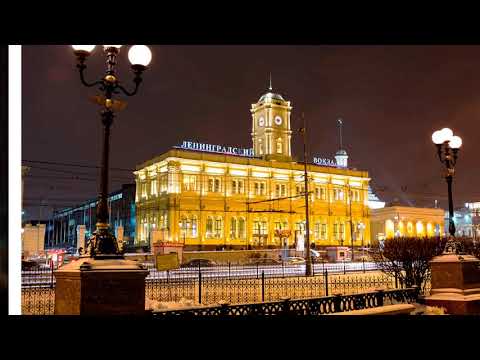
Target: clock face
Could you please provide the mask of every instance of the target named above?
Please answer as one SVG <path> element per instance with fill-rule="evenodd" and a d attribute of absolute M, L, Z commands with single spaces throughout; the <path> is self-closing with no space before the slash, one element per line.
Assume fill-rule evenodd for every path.
<path fill-rule="evenodd" d="M 265 119 L 262 117 L 260 117 L 258 121 L 259 126 L 264 126 L 265 124 Z"/>
<path fill-rule="evenodd" d="M 275 118 L 275 120 L 274 120 L 276 125 L 281 125 L 282 123 L 282 119 L 281 117 L 277 115 Z"/>

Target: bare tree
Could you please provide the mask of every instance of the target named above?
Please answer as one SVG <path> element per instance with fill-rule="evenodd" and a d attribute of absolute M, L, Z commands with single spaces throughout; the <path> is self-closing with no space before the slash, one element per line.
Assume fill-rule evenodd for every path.
<path fill-rule="evenodd" d="M 434 237 L 435 238 L 417 237 L 397 237 L 381 241 L 376 241 L 372 246 L 370 255 L 382 272 L 396 277 L 402 286 L 410 287 L 415 285 L 423 289 L 430 276 L 430 268 L 429 263 L 433 257 L 440 255 L 443 251 L 446 243 L 446 238 Z"/>

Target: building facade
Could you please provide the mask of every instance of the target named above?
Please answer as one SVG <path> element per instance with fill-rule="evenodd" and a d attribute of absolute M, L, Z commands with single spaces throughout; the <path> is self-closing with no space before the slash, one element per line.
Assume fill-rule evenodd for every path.
<path fill-rule="evenodd" d="M 96 228 L 96 211 L 98 199 L 88 201 L 76 207 L 69 208 L 54 212 L 53 219 L 48 223 L 46 234 L 46 247 L 51 248 L 60 248 L 77 247 L 78 241 L 77 237 L 79 233 L 83 233 L 86 239 L 91 237 Z M 135 184 L 124 184 L 121 189 L 111 193 L 108 197 L 109 215 L 110 213 L 109 224 L 116 235 L 119 227 L 123 227 L 123 238 L 125 243 L 133 243 L 135 238 Z M 85 231 L 79 232 L 79 226 L 85 226 Z"/>
<path fill-rule="evenodd" d="M 276 248 L 288 245 L 292 246 L 305 238 L 306 230 L 304 164 L 292 161 L 290 116 L 292 108 L 290 102 L 270 90 L 251 106 L 253 156 L 240 156 L 237 147 L 221 153 L 212 153 L 220 146 L 196 144 L 188 149 L 175 148 L 138 166 L 135 172 L 136 182 L 136 242 L 141 243 L 150 243 L 158 241 L 184 243 L 186 249 L 251 248 Z M 310 240 L 315 247 L 343 245 L 351 245 L 353 237 L 355 246 L 361 246 L 362 242 L 370 239 L 370 229 L 368 199 L 369 176 L 367 172 L 349 169 L 345 166 L 332 167 L 307 164 L 308 177 Z"/>
<path fill-rule="evenodd" d="M 454 213 L 455 235 L 460 236 L 470 237 L 476 240 L 480 238 L 480 202 L 473 202 L 469 203 L 465 203 L 464 207 L 459 208 L 455 209 Z M 449 214 L 447 210 L 445 213 L 445 232 L 448 233 L 449 219 Z"/>
<path fill-rule="evenodd" d="M 371 232 L 372 240 L 382 240 L 395 237 L 412 237 L 417 236 L 421 237 L 425 236 L 430 237 L 444 235 L 444 210 L 436 208 L 421 208 L 402 206 L 390 206 L 371 210 Z"/>

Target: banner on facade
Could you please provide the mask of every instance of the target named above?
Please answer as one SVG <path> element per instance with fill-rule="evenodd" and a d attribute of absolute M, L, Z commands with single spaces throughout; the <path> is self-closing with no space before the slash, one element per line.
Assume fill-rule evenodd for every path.
<path fill-rule="evenodd" d="M 156 266 L 157 270 L 162 271 L 170 270 L 179 268 L 179 262 L 177 253 L 171 253 L 167 254 L 157 254 L 156 257 Z"/>

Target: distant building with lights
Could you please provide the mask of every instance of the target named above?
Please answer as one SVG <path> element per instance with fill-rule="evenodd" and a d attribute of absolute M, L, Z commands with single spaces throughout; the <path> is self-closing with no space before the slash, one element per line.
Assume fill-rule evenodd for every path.
<path fill-rule="evenodd" d="M 93 199 L 74 207 L 67 208 L 54 212 L 52 220 L 48 223 L 45 234 L 45 243 L 47 248 L 64 248 L 75 247 L 79 244 L 78 237 L 81 233 L 86 238 L 81 240 L 80 244 L 85 242 L 92 234 L 96 227 L 96 211 L 98 199 Z M 122 188 L 109 194 L 108 198 L 109 214 L 110 216 L 109 223 L 116 236 L 120 227 L 123 234 L 123 241 L 126 243 L 133 243 L 135 236 L 135 184 L 123 184 Z"/>
<path fill-rule="evenodd" d="M 480 202 L 474 202 L 470 203 L 465 203 L 464 207 L 458 208 L 454 210 L 454 221 L 456 233 L 454 234 L 457 236 L 463 236 L 470 237 L 476 239 L 480 239 Z M 445 231 L 448 232 L 449 214 L 447 210 L 445 213 Z"/>
<path fill-rule="evenodd" d="M 136 178 L 136 240 L 138 244 L 159 242 L 184 244 L 186 250 L 230 248 L 235 249 L 260 248 L 275 248 L 294 245 L 304 241 L 305 235 L 304 164 L 293 159 L 291 147 L 292 133 L 290 119 L 292 108 L 290 101 L 285 100 L 282 95 L 272 92 L 271 86 L 251 108 L 252 149 L 187 142 L 137 166 L 134 173 Z M 333 167 L 308 163 L 310 203 L 309 217 L 311 242 L 316 247 L 344 245 L 350 246 L 352 232 L 355 247 L 370 239 L 369 172 L 347 168 L 348 154 L 343 150 L 337 154 L 337 162 Z"/>
<path fill-rule="evenodd" d="M 382 240 L 395 237 L 410 237 L 417 236 L 421 237 L 425 236 L 429 237 L 440 236 L 444 236 L 444 210 L 437 208 L 423 208 L 394 205 L 382 208 L 371 209 L 371 232 L 372 240 Z"/>

